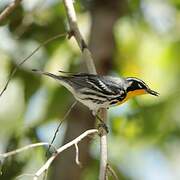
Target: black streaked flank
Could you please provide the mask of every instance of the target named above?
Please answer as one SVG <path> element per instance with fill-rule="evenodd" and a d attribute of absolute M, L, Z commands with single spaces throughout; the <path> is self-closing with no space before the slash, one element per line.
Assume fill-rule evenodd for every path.
<path fill-rule="evenodd" d="M 106 100 L 110 100 L 108 99 L 110 98 L 105 95 L 94 92 L 89 92 L 91 91 L 86 92 L 88 91 L 83 91 L 82 94 L 93 96 L 94 96 L 106 99 Z"/>
<path fill-rule="evenodd" d="M 105 100 L 101 100 L 97 98 L 99 97 L 96 98 L 92 97 L 94 98 L 90 97 L 85 97 L 87 98 L 80 98 L 84 100 L 89 100 L 96 104 L 103 104 L 107 101 Z"/>
<path fill-rule="evenodd" d="M 111 102 L 110 101 L 110 105 L 113 105 L 118 103 L 120 101 L 114 100 Z"/>

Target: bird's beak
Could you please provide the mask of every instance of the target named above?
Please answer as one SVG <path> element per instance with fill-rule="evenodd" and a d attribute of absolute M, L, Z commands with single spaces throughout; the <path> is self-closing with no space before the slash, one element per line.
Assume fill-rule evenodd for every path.
<path fill-rule="evenodd" d="M 155 96 L 159 96 L 159 93 L 150 89 L 145 90 L 148 92 L 146 93 L 148 93 Z"/>

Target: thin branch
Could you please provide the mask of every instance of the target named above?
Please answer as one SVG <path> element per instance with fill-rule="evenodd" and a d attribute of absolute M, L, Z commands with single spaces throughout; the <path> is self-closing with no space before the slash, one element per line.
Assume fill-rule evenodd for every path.
<path fill-rule="evenodd" d="M 70 107 L 68 110 L 59 124 L 55 132 L 51 142 L 46 153 L 46 157 L 47 156 L 47 152 L 49 152 L 52 144 L 53 144 L 54 141 L 57 135 L 57 133 L 58 133 L 61 126 L 65 119 L 67 118 L 71 111 L 77 103 L 77 101 L 75 101 Z"/>
<path fill-rule="evenodd" d="M 104 180 L 106 177 L 106 172 L 107 162 L 108 154 L 107 149 L 108 151 L 107 146 L 107 131 L 104 129 L 103 129 L 99 132 L 101 132 L 100 137 L 100 167 L 99 180 Z M 107 117 L 107 113 L 105 109 L 101 109 L 100 113 L 100 117 L 104 120 L 104 123 L 106 123 Z"/>
<path fill-rule="evenodd" d="M 20 179 L 24 177 L 24 176 L 28 177 L 26 176 L 33 177 L 34 177 L 34 174 L 26 173 L 24 174 L 22 174 L 16 177 L 15 179 Z"/>
<path fill-rule="evenodd" d="M 69 23 L 70 31 L 70 37 L 73 36 L 74 36 L 81 50 L 88 69 L 89 73 L 96 74 L 97 74 L 94 62 L 92 58 L 91 52 L 89 50 L 82 36 L 78 27 L 77 21 L 76 14 L 74 9 L 73 0 L 63 0 L 66 10 Z M 107 162 L 107 132 L 103 131 L 102 132 L 100 136 L 100 158 L 100 167 L 99 180 L 104 180 L 105 178 Z M 104 109 L 102 109 L 100 114 L 101 119 L 106 123 L 107 119 L 107 111 Z"/>
<path fill-rule="evenodd" d="M 75 145 L 76 152 L 76 156 L 75 161 L 77 165 L 81 167 L 81 162 L 79 160 L 79 148 L 77 142 Z"/>
<path fill-rule="evenodd" d="M 106 172 L 105 176 L 105 180 L 106 180 L 110 179 L 108 178 L 108 174 Z"/>
<path fill-rule="evenodd" d="M 33 180 L 37 180 L 41 174 L 47 170 L 50 166 L 51 164 L 58 155 L 63 151 L 76 144 L 77 144 L 83 139 L 89 135 L 92 134 L 98 133 L 98 130 L 96 129 L 91 129 L 89 130 L 88 130 L 83 133 L 79 136 L 70 142 L 64 145 L 56 150 L 57 153 L 52 155 L 45 163 L 35 174 Z"/>
<path fill-rule="evenodd" d="M 108 136 L 104 135 L 102 137 L 101 135 L 100 142 L 100 153 L 101 151 L 100 156 L 101 156 L 100 159 L 100 165 L 101 163 L 100 169 L 99 180 L 103 180 L 105 176 L 106 172 L 105 168 L 106 170 L 107 160 L 107 148 L 104 147 L 107 147 L 107 137 Z"/>
<path fill-rule="evenodd" d="M 0 158 L 6 158 L 13 155 L 17 154 L 23 151 L 25 151 L 35 147 L 48 145 L 50 144 L 45 142 L 41 142 L 39 143 L 31 144 L 18 149 L 5 153 L 0 154 Z M 53 147 L 56 149 L 54 146 Z"/>
<path fill-rule="evenodd" d="M 14 2 L 10 3 L 0 14 L 0 22 L 1 22 L 9 16 L 21 2 L 23 0 L 14 0 Z"/>
<path fill-rule="evenodd" d="M 112 167 L 108 164 L 107 165 L 107 172 L 109 172 L 112 176 L 114 179 L 115 180 L 119 180 L 119 179 L 116 173 Z"/>
<path fill-rule="evenodd" d="M 93 59 L 92 58 L 91 52 L 89 50 L 86 43 L 85 42 L 81 34 L 77 24 L 77 20 L 75 10 L 73 4 L 73 0 L 63 0 L 66 10 L 69 23 L 71 36 L 74 36 L 81 50 L 87 65 L 88 71 L 93 74 L 97 74 Z"/>
<path fill-rule="evenodd" d="M 46 180 L 48 175 L 48 171 L 46 170 L 44 173 L 44 175 L 42 179 L 42 180 Z"/>
<path fill-rule="evenodd" d="M 20 62 L 16 67 L 12 69 L 10 73 L 7 81 L 3 89 L 0 93 L 0 97 L 3 95 L 7 88 L 12 78 L 20 66 L 23 64 L 31 57 L 42 47 L 46 45 L 50 42 L 56 39 L 63 37 L 67 35 L 66 33 L 62 33 L 64 34 L 59 34 L 50 38 L 41 44 L 26 57 L 21 61 Z"/>

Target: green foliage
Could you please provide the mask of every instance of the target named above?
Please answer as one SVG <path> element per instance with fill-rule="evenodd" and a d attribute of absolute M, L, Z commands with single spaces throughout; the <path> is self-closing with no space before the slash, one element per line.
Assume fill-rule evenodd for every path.
<path fill-rule="evenodd" d="M 13 177 L 16 177 L 21 173 L 23 169 L 26 164 L 26 161 L 29 159 L 19 160 L 18 157 L 14 156 L 9 158 L 8 158 L 4 160 L 2 165 L 1 172 L 1 179 L 6 179 L 11 180 L 15 178 Z M 6 151 L 10 151 L 18 148 L 19 140 L 19 138 L 14 134 L 10 136 L 6 150 Z"/>

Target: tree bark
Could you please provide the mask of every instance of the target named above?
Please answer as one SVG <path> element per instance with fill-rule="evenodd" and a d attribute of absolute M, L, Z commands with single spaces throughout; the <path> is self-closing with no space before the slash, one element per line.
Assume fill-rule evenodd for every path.
<path fill-rule="evenodd" d="M 121 16 L 123 16 L 127 9 L 126 0 L 115 0 L 111 1 L 107 0 L 94 0 L 90 6 L 91 18 L 92 19 L 91 34 L 89 46 L 95 60 L 96 60 L 95 63 L 99 74 L 106 74 L 112 69 L 113 63 L 113 59 L 115 48 L 115 43 L 113 33 L 113 29 L 116 22 Z"/>

